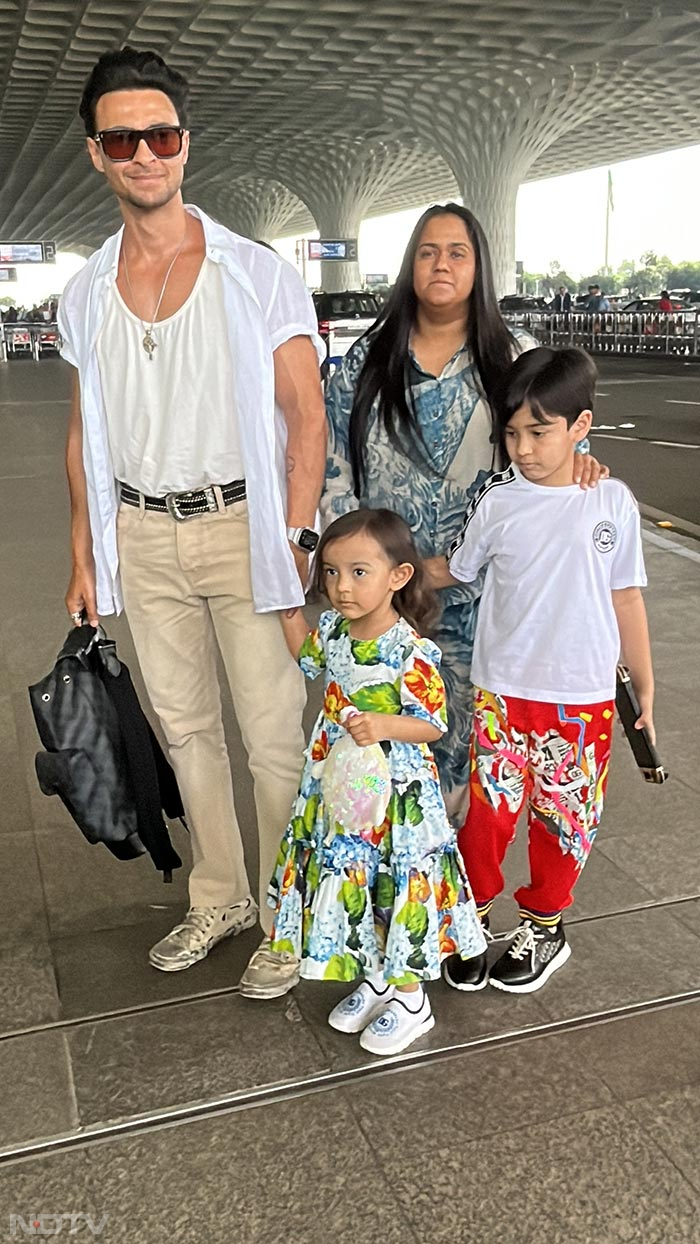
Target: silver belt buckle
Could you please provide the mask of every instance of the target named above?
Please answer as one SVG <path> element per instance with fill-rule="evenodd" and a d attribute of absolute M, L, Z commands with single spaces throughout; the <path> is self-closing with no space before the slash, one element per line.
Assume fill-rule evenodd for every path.
<path fill-rule="evenodd" d="M 191 498 L 193 494 L 191 490 L 179 493 L 167 493 L 164 498 L 167 510 L 171 517 L 177 522 L 185 522 L 198 515 L 194 514 L 186 514 L 181 511 L 178 503 L 184 499 Z"/>
<path fill-rule="evenodd" d="M 198 511 L 188 514 L 183 513 L 179 507 L 179 502 L 184 499 L 192 499 L 196 493 L 203 493 L 208 512 L 218 512 L 218 506 L 215 492 L 213 486 L 208 486 L 202 489 L 185 491 L 180 493 L 172 493 L 166 494 L 164 499 L 168 513 L 176 522 L 185 522 L 200 515 L 203 511 Z"/>

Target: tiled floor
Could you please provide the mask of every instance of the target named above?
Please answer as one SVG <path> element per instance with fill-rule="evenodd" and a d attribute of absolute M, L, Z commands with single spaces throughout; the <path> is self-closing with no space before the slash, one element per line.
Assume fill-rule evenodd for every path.
<path fill-rule="evenodd" d="M 89 847 L 58 803 L 41 796 L 33 774 L 36 739 L 25 687 L 51 667 L 67 627 L 62 602 L 67 570 L 67 507 L 61 464 L 67 378 L 62 363 L 0 365 L 0 876 L 0 1241 L 10 1232 L 10 1215 L 81 1213 L 101 1221 L 103 1240 L 145 1244 L 363 1244 L 449 1240 L 465 1244 L 698 1244 L 700 1205 L 697 1152 L 700 1135 L 700 855 L 698 851 L 700 759 L 697 701 L 700 640 L 700 558 L 697 545 L 670 537 L 671 548 L 648 542 L 649 604 L 657 669 L 659 738 L 672 778 L 660 789 L 643 784 L 622 737 L 616 739 L 605 820 L 568 921 L 572 961 L 538 994 L 517 998 L 489 990 L 465 998 L 437 983 L 430 987 L 437 1027 L 403 1057 L 382 1063 L 327 1026 L 325 1016 L 344 988 L 304 983 L 285 999 L 261 1005 L 239 997 L 236 983 L 258 936 L 254 930 L 222 945 L 193 970 L 173 975 L 153 972 L 145 956 L 186 905 L 186 867 L 166 887 L 146 859 L 120 864 L 101 847 Z M 229 703 L 225 720 L 252 875 L 256 869 L 250 784 Z M 127 625 L 121 618 L 108 626 L 139 681 Z M 526 865 L 522 833 L 508 860 L 509 889 Z M 504 896 L 493 909 L 496 926 L 510 928 L 515 908 Z M 176 825 L 173 836 L 187 864 L 187 835 Z M 62 1138 L 66 1151 L 41 1149 L 47 1138 Z"/>

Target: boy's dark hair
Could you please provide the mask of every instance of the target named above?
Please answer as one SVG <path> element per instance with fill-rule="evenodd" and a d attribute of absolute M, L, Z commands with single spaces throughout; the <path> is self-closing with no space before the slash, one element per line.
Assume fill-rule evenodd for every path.
<path fill-rule="evenodd" d="M 97 102 L 103 95 L 113 91 L 126 90 L 160 90 L 169 97 L 177 113 L 179 124 L 184 128 L 188 128 L 188 83 L 182 74 L 169 68 L 161 57 L 153 51 L 139 51 L 129 46 L 102 54 L 94 67 L 85 85 L 79 108 L 79 114 L 84 123 L 87 135 L 91 137 L 95 134 L 95 110 Z"/>
<path fill-rule="evenodd" d="M 598 372 L 593 360 L 581 349 L 574 347 L 555 349 L 545 346 L 523 352 L 512 364 L 501 381 L 494 397 L 494 416 L 499 443 L 503 451 L 505 428 L 517 410 L 527 403 L 536 422 L 547 423 L 549 418 L 564 417 L 570 428 L 583 410 L 593 410 Z"/>
<path fill-rule="evenodd" d="M 427 633 L 436 622 L 440 611 L 437 595 L 428 584 L 410 528 L 404 519 L 394 512 L 387 509 L 360 508 L 349 512 L 334 521 L 323 533 L 316 552 L 314 585 L 321 594 L 325 594 L 324 555 L 333 542 L 364 531 L 377 542 L 392 565 L 410 563 L 414 568 L 414 574 L 405 586 L 395 593 L 395 603 L 397 610 L 419 634 Z"/>

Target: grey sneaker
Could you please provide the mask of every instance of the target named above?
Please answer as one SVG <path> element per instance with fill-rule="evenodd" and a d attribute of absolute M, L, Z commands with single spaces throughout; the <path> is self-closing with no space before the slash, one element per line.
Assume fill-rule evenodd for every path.
<path fill-rule="evenodd" d="M 259 947 L 253 954 L 240 981 L 240 993 L 246 997 L 258 999 L 271 999 L 284 995 L 298 983 L 300 972 L 300 961 L 288 951 L 272 951 L 270 939 L 266 936 Z"/>
<path fill-rule="evenodd" d="M 186 969 L 205 957 L 215 944 L 229 936 L 235 935 L 253 926 L 257 920 L 258 909 L 251 896 L 237 904 L 221 907 L 190 907 L 184 920 L 150 950 L 149 961 L 152 966 L 162 971 L 172 972 Z"/>

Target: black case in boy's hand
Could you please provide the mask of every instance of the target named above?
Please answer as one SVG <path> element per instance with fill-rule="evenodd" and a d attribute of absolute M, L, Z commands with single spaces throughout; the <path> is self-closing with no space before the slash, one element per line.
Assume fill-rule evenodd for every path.
<path fill-rule="evenodd" d="M 654 745 L 651 741 L 646 728 L 639 730 L 634 727 L 641 711 L 628 671 L 624 666 L 618 664 L 617 671 L 616 696 L 616 706 L 626 736 L 631 746 L 635 760 L 646 781 L 658 784 L 663 783 L 668 777 Z"/>

